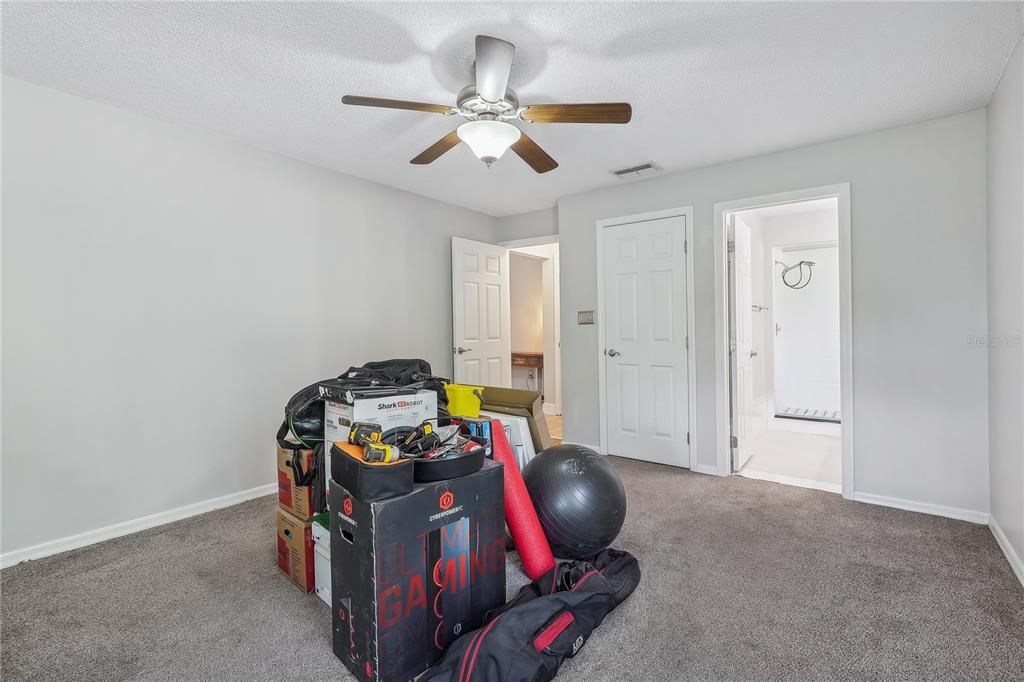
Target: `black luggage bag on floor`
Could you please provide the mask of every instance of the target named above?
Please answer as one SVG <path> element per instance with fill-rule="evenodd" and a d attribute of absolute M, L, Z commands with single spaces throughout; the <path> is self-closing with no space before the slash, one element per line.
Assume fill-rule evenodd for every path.
<path fill-rule="evenodd" d="M 562 662 L 578 653 L 594 629 L 599 626 L 607 614 L 627 598 L 639 582 L 640 570 L 635 557 L 624 551 L 605 549 L 589 561 L 563 562 L 536 581 L 523 587 L 513 600 L 488 614 L 482 627 L 462 636 L 451 645 L 440 662 L 419 678 L 421 682 L 518 682 L 551 680 L 555 677 Z"/>

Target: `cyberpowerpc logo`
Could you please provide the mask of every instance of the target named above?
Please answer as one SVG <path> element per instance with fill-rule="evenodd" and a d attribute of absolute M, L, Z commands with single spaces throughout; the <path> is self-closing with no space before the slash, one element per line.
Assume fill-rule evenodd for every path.
<path fill-rule="evenodd" d="M 429 521 L 434 521 L 463 511 L 463 505 L 455 506 L 455 501 L 454 494 L 450 491 L 445 491 L 440 496 L 438 502 L 441 512 L 434 514 L 429 517 Z"/>
<path fill-rule="evenodd" d="M 347 496 L 343 500 L 341 509 L 338 513 L 338 517 L 342 520 L 346 521 L 354 526 L 358 526 L 358 524 L 352 517 L 354 507 L 352 498 Z"/>
<path fill-rule="evenodd" d="M 424 399 L 409 400 L 399 399 L 392 402 L 379 402 L 376 409 L 383 411 L 392 410 L 400 410 L 418 407 L 424 404 Z"/>

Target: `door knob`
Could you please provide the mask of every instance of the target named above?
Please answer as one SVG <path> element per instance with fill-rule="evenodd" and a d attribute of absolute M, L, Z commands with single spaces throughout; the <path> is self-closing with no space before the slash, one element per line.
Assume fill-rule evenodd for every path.
<path fill-rule="evenodd" d="M 454 349 L 457 354 L 461 355 L 472 350 L 471 348 L 465 348 L 460 346 Z"/>
<path fill-rule="evenodd" d="M 614 349 L 607 349 L 606 354 L 610 357 L 616 357 L 621 355 L 622 354 L 618 351 Z"/>
<path fill-rule="evenodd" d="M 750 353 L 750 358 L 752 359 L 758 356 L 758 352 L 753 350 L 751 350 Z"/>

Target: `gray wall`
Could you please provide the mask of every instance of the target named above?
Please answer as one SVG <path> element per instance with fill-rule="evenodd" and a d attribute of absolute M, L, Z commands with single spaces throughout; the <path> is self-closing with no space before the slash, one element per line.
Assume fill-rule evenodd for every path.
<path fill-rule="evenodd" d="M 558 217 L 557 208 L 551 208 L 510 216 L 497 218 L 501 241 L 511 241 L 558 234 Z"/>
<path fill-rule="evenodd" d="M 975 512 L 988 512 L 987 350 L 970 342 L 987 333 L 986 280 L 985 111 L 981 110 L 914 125 L 566 197 L 558 205 L 561 254 L 563 411 L 566 440 L 598 444 L 598 379 L 597 326 L 576 326 L 576 311 L 597 308 L 596 220 L 691 205 L 695 216 L 697 398 L 697 461 L 711 467 L 716 459 L 715 422 L 713 203 L 837 183 L 851 183 L 856 471 L 856 492 Z"/>
<path fill-rule="evenodd" d="M 5 77 L 3 83 L 2 424 L 2 552 L 10 551 L 275 482 L 273 439 L 286 399 L 301 386 L 367 360 L 398 356 L 426 357 L 439 373 L 451 373 L 450 235 L 494 242 L 497 236 L 494 218 L 297 162 L 230 141 Z"/>
<path fill-rule="evenodd" d="M 991 452 L 991 511 L 993 519 L 1018 557 L 1024 558 L 1024 368 L 1024 278 L 1024 150 L 1024 44 L 1018 44 L 988 110 L 988 201 L 989 223 L 988 241 L 989 389 L 989 433 Z"/>

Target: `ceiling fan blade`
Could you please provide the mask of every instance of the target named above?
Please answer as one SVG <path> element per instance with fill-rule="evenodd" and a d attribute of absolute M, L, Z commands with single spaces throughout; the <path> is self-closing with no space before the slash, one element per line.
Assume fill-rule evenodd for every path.
<path fill-rule="evenodd" d="M 511 146 L 511 149 L 527 163 L 534 170 L 540 174 L 548 172 L 558 167 L 558 163 L 528 136 L 525 132 L 521 132 L 519 140 Z"/>
<path fill-rule="evenodd" d="M 499 102 L 504 98 L 515 53 L 515 45 L 509 42 L 489 36 L 477 35 L 475 44 L 476 54 L 475 58 L 476 92 L 484 100 L 491 103 Z"/>
<path fill-rule="evenodd" d="M 524 108 L 521 114 L 523 120 L 532 123 L 588 123 L 611 124 L 624 124 L 630 122 L 632 112 L 630 103 L 595 103 L 593 104 L 548 104 L 530 105 Z"/>
<path fill-rule="evenodd" d="M 380 98 L 345 95 L 342 99 L 342 104 L 362 106 L 419 111 L 431 113 L 450 114 L 457 113 L 453 107 L 441 105 L 408 101 Z"/>
<path fill-rule="evenodd" d="M 453 131 L 448 134 L 436 142 L 410 161 L 411 164 L 421 165 L 430 164 L 445 153 L 459 144 L 460 140 L 456 131 Z"/>

